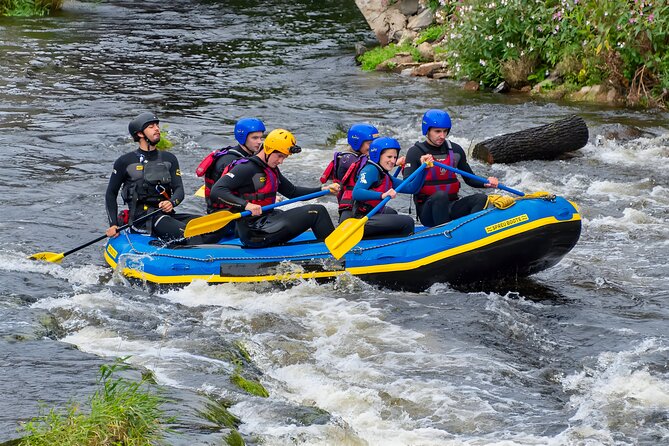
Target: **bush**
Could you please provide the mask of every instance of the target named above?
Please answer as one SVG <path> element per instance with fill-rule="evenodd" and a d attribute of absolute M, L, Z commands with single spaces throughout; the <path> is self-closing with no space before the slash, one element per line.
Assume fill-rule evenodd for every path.
<path fill-rule="evenodd" d="M 527 67 L 527 61 L 532 61 L 534 71 L 527 75 L 528 81 L 539 82 L 559 65 L 563 66 L 560 74 L 566 81 L 589 86 L 608 79 L 622 90 L 628 90 L 632 100 L 634 95 L 662 99 L 669 87 L 669 2 L 644 0 L 538 0 L 440 0 L 441 8 L 449 14 L 447 18 L 448 31 L 443 43 L 448 59 L 457 77 L 482 81 L 484 85 L 493 86 L 505 78 L 504 70 L 513 65 L 512 61 L 526 61 L 518 66 Z M 566 66 L 579 71 L 563 71 Z"/>

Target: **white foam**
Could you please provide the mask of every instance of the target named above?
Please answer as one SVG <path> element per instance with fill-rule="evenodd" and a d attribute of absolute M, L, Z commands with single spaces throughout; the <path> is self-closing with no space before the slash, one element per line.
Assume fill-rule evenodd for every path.
<path fill-rule="evenodd" d="M 84 265 L 69 263 L 65 260 L 61 263 L 56 263 L 44 261 L 38 261 L 29 259 L 27 254 L 10 251 L 0 251 L 0 271 L 23 272 L 27 273 L 46 274 L 55 278 L 64 280 L 75 286 L 92 285 L 99 283 L 100 277 L 108 272 L 106 268 L 97 265 L 85 264 Z"/>

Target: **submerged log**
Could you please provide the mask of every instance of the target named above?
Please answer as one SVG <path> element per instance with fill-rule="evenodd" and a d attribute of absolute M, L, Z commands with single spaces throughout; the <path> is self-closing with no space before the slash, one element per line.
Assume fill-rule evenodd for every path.
<path fill-rule="evenodd" d="M 476 144 L 472 153 L 474 157 L 490 164 L 497 163 L 511 163 L 529 160 L 553 160 L 569 152 L 580 149 L 587 143 L 589 136 L 587 125 L 582 118 L 574 115 L 546 125 L 495 137 Z"/>

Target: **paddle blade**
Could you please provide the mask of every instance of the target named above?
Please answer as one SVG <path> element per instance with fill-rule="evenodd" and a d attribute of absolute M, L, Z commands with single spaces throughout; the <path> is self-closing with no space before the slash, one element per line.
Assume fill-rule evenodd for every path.
<path fill-rule="evenodd" d="M 331 253 L 338 260 L 363 239 L 364 232 L 364 226 L 368 219 L 368 217 L 366 216 L 360 219 L 350 218 L 341 223 L 325 240 L 325 243 Z"/>
<path fill-rule="evenodd" d="M 241 217 L 241 213 L 232 213 L 228 211 L 219 211 L 217 212 L 193 219 L 188 222 L 184 232 L 184 237 L 191 237 L 207 233 L 213 232 L 225 226 L 230 222 Z"/>
<path fill-rule="evenodd" d="M 32 255 L 27 258 L 34 260 L 41 260 L 54 263 L 60 263 L 64 257 L 64 253 L 45 252 L 41 252 Z"/>
<path fill-rule="evenodd" d="M 205 186 L 203 185 L 198 189 L 194 195 L 195 196 L 203 198 L 205 198 Z"/>

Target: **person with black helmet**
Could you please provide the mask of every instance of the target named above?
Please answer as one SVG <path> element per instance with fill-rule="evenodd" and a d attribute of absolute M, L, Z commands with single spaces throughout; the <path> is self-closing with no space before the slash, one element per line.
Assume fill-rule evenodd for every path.
<path fill-rule="evenodd" d="M 235 138 L 238 143 L 236 146 L 229 146 L 219 150 L 214 150 L 201 161 L 196 170 L 197 177 L 204 177 L 204 192 L 207 209 L 207 214 L 220 210 L 218 204 L 210 199 L 211 188 L 214 184 L 234 162 L 242 158 L 247 158 L 257 153 L 261 146 L 263 141 L 263 133 L 266 129 L 264 124 L 259 118 L 242 118 L 237 121 L 234 127 L 234 134 Z"/>
<path fill-rule="evenodd" d="M 435 165 L 428 169 L 423 186 L 413 197 L 418 218 L 423 225 L 430 227 L 436 226 L 472 213 L 477 212 L 485 208 L 487 201 L 487 194 L 478 193 L 463 197 L 459 197 L 460 183 L 455 173 Z M 474 173 L 467 161 L 465 153 L 461 146 L 448 140 L 448 136 L 451 129 L 451 119 L 447 112 L 437 109 L 431 109 L 424 113 L 422 121 L 422 133 L 426 136 L 426 140 L 422 142 L 417 142 L 408 150 L 402 176 L 407 177 L 421 165 L 420 157 L 427 154 L 432 155 L 434 160 L 472 174 Z M 496 188 L 499 180 L 495 177 L 488 177 L 485 184 L 467 177 L 463 177 L 466 184 L 475 188 Z"/>
<path fill-rule="evenodd" d="M 289 199 L 328 189 L 335 195 L 339 190 L 339 184 L 310 188 L 295 185 L 282 175 L 278 168 L 288 156 L 301 152 L 292 133 L 283 129 L 275 129 L 267 135 L 262 148 L 256 155 L 243 159 L 217 181 L 212 188 L 210 198 L 222 207 L 234 212 L 250 211 L 252 215 L 237 220 L 237 231 L 243 244 L 248 247 L 265 247 L 285 243 L 311 228 L 317 240 L 324 240 L 334 229 L 332 221 L 325 207 L 317 204 L 309 204 L 283 211 L 276 208 L 264 213 L 261 207 L 275 203 L 278 192 Z"/>
<path fill-rule="evenodd" d="M 115 161 L 105 196 L 106 208 L 110 226 L 106 231 L 107 236 L 114 237 L 118 235 L 118 226 L 128 223 L 132 223 L 131 229 L 137 232 L 149 233 L 169 242 L 182 239 L 187 220 L 196 216 L 188 214 L 176 214 L 173 209 L 184 200 L 184 190 L 178 161 L 175 155 L 169 152 L 157 150 L 156 146 L 161 139 L 159 120 L 153 113 L 145 112 L 140 114 L 129 123 L 128 130 L 133 139 L 140 146 L 135 150 L 121 156 Z M 159 208 L 162 212 L 136 225 L 132 225 L 135 220 Z M 119 214 L 117 200 L 119 190 L 128 210 Z"/>

